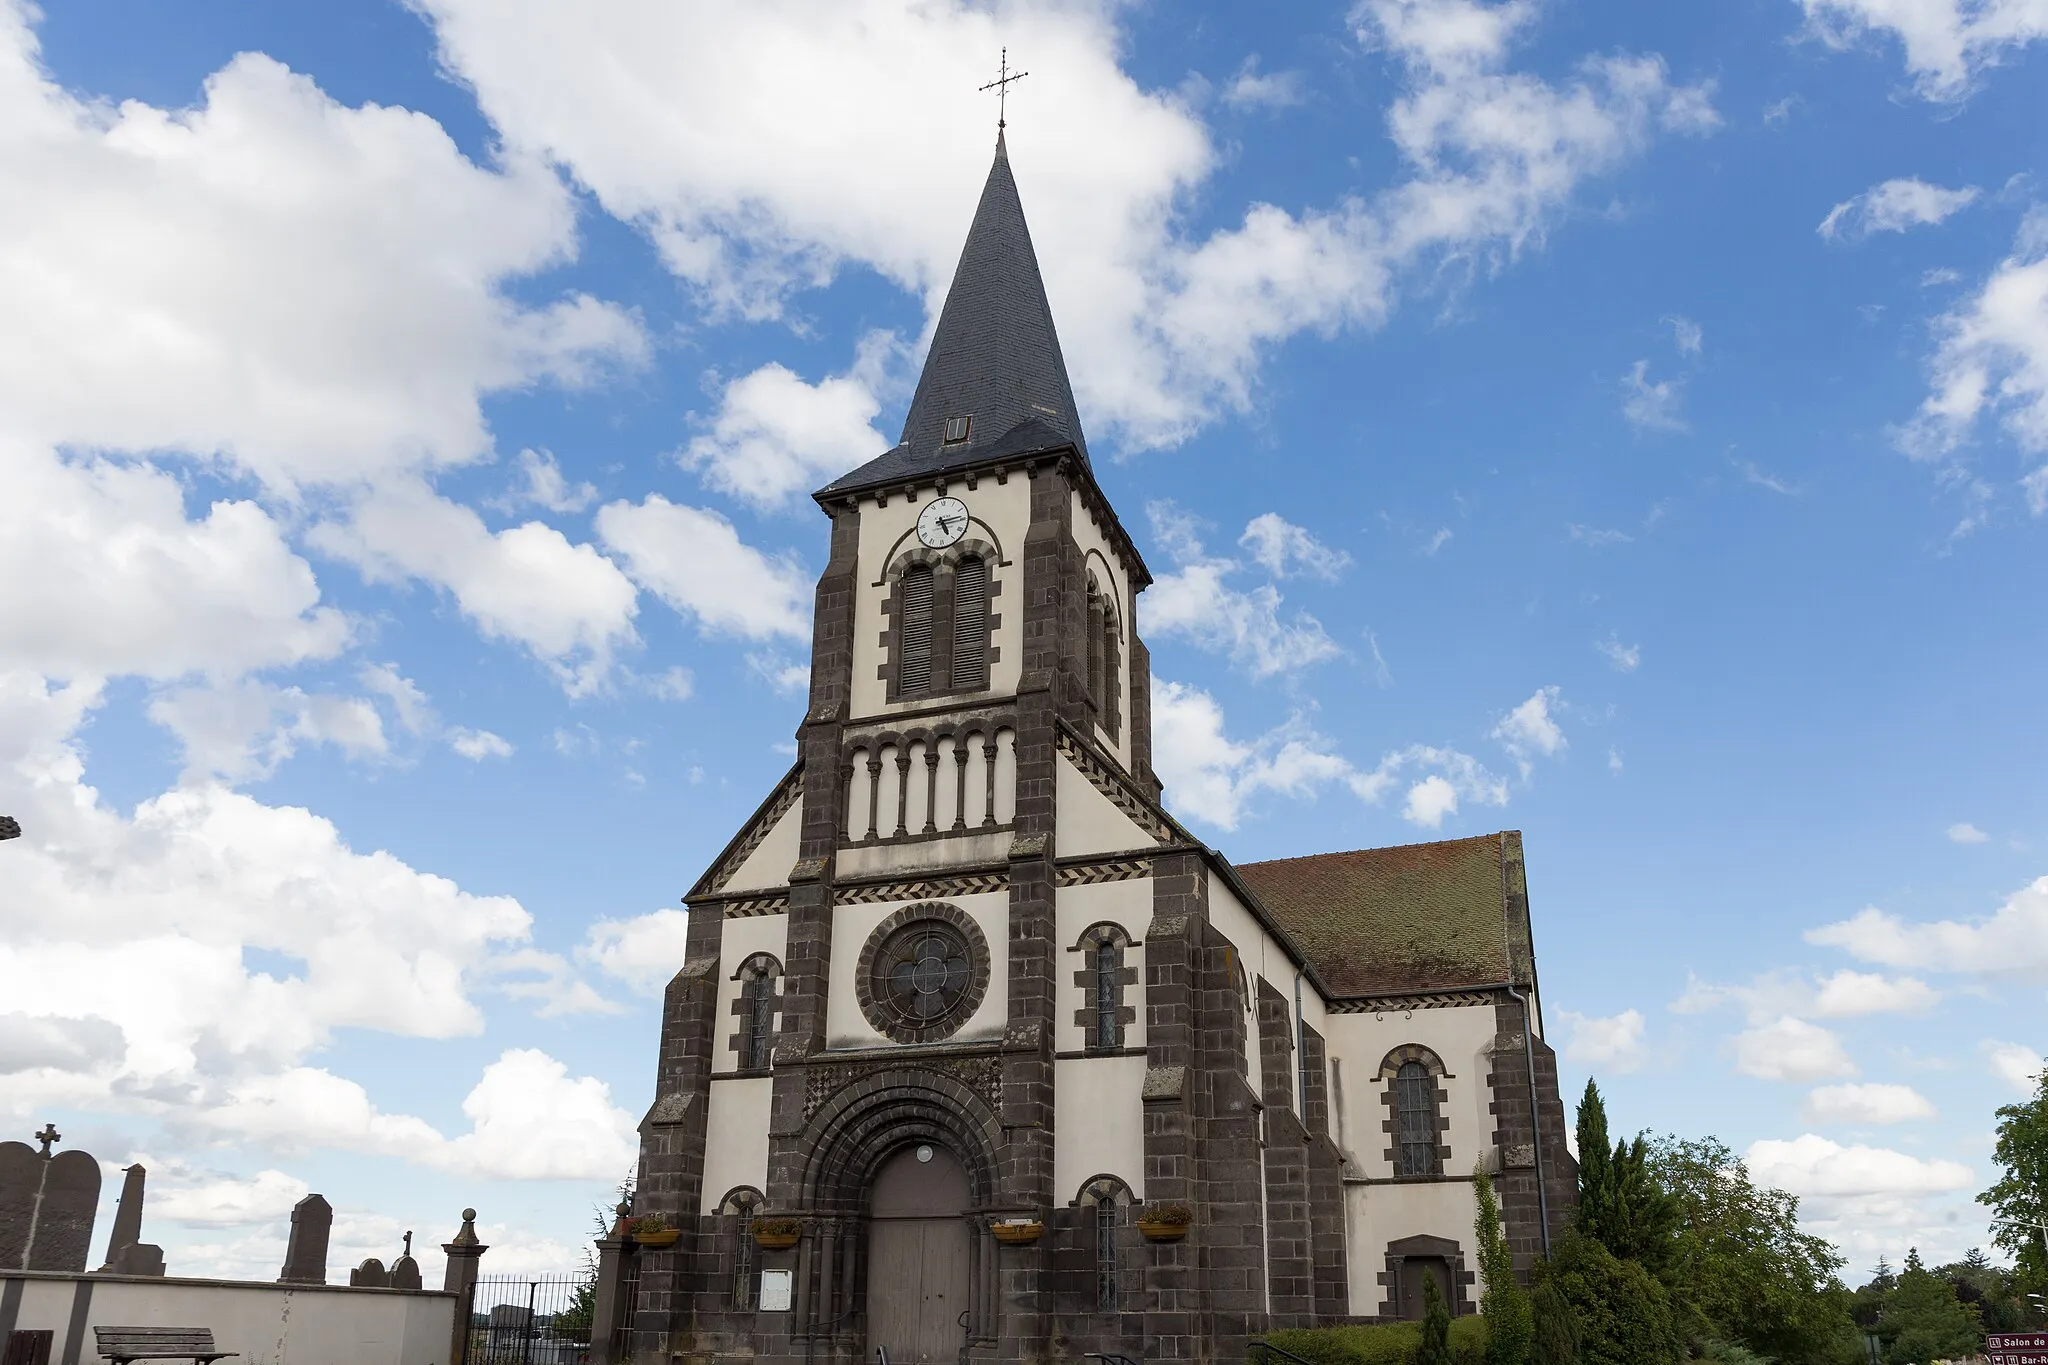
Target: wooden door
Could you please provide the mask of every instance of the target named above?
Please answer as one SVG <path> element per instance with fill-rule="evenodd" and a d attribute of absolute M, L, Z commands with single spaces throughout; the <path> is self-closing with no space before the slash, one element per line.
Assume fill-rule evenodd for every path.
<path fill-rule="evenodd" d="M 877 1175 L 871 1193 L 867 1280 L 868 1362 L 876 1361 L 876 1348 L 886 1349 L 890 1365 L 955 1365 L 965 1339 L 960 1317 L 969 1307 L 969 1231 L 962 1215 L 969 1199 L 965 1173 L 948 1152 L 920 1143 L 894 1156 Z"/>
<path fill-rule="evenodd" d="M 1434 1279 L 1448 1311 L 1452 1306 L 1449 1264 L 1442 1258 L 1425 1256 L 1404 1258 L 1399 1268 L 1400 1314 L 1406 1319 L 1419 1320 L 1424 1317 L 1426 1306 L 1425 1279 Z"/>

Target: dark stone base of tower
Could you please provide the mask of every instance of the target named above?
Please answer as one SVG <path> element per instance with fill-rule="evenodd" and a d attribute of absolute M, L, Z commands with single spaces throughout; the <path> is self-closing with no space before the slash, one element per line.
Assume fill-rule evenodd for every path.
<path fill-rule="evenodd" d="M 830 558 L 817 589 L 810 699 L 795 765 L 690 892 L 686 958 L 666 992 L 655 1099 L 644 1120 L 635 1220 L 606 1242 L 597 1355 L 661 1361 L 1068 1361 L 1098 1352 L 1143 1361 L 1240 1362 L 1250 1339 L 1277 1328 L 1419 1316 L 1429 1280 L 1459 1313 L 1477 1306 L 1473 1170 L 1493 1172 L 1521 1274 L 1570 1214 L 1575 1181 L 1540 1004 L 1519 834 L 1234 865 L 1172 819 L 1152 767 L 1149 656 L 1132 623 L 1149 572 L 1096 482 L 1007 159 L 1000 144 L 899 445 L 815 495 L 831 522 Z"/>

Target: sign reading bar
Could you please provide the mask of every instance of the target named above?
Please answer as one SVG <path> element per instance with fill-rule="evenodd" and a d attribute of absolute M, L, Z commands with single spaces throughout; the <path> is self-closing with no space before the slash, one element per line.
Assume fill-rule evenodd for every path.
<path fill-rule="evenodd" d="M 2048 1351 L 2040 1351 L 2031 1349 L 2013 1350 L 2009 1349 L 1997 1350 L 1987 1350 L 1986 1359 L 1993 1365 L 2048 1365 Z"/>

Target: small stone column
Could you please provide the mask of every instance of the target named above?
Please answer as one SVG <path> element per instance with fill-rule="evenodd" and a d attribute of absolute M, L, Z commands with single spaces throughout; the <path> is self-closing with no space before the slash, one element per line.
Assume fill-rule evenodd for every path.
<path fill-rule="evenodd" d="M 629 1206 L 623 1201 L 616 1206 L 616 1220 L 607 1236 L 595 1241 L 598 1257 L 590 1335 L 589 1365 L 616 1365 L 616 1341 L 630 1305 L 624 1292 L 625 1257 L 630 1254 L 630 1240 L 624 1229 L 629 1213 Z"/>
<path fill-rule="evenodd" d="M 489 1248 L 478 1240 L 474 1225 L 476 1210 L 465 1207 L 461 1227 L 454 1240 L 442 1245 L 447 1257 L 443 1289 L 457 1295 L 449 1358 L 451 1365 L 456 1365 L 465 1360 L 473 1313 L 480 1258 Z"/>

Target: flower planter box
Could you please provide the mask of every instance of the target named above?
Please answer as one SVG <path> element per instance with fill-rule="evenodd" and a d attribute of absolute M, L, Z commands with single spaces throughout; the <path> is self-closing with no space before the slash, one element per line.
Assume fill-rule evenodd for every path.
<path fill-rule="evenodd" d="M 779 1250 L 791 1248 L 797 1245 L 802 1235 L 801 1226 L 786 1227 L 757 1225 L 751 1230 L 757 1245 L 766 1250 Z"/>
<path fill-rule="evenodd" d="M 658 1249 L 670 1247 L 676 1243 L 680 1236 L 680 1229 L 669 1228 L 645 1231 L 636 1231 L 633 1235 L 633 1240 L 641 1246 Z"/>
<path fill-rule="evenodd" d="M 1193 1219 L 1186 1209 L 1161 1210 L 1163 1212 L 1178 1213 L 1177 1217 L 1148 1218 L 1142 1214 L 1135 1220 L 1141 1233 L 1150 1242 L 1179 1242 L 1187 1236 Z"/>
<path fill-rule="evenodd" d="M 1014 1222 L 996 1222 L 991 1225 L 991 1231 L 998 1242 L 1007 1245 L 1024 1245 L 1036 1242 L 1043 1233 L 1043 1222 L 1034 1221 Z"/>

